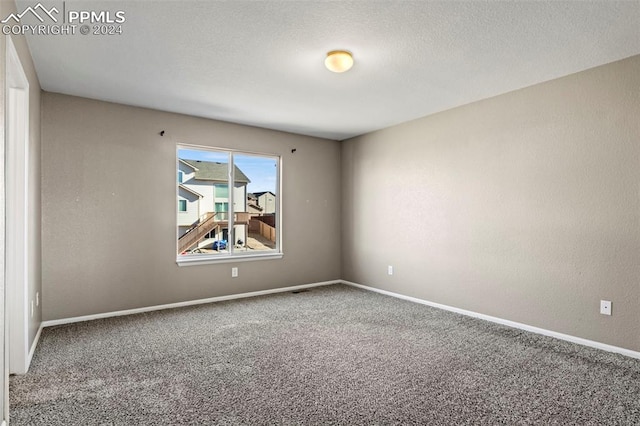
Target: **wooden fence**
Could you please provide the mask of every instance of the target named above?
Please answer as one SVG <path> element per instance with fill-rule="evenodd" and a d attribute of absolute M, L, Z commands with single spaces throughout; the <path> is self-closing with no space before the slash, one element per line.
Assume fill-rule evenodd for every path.
<path fill-rule="evenodd" d="M 277 241 L 276 240 L 276 228 L 269 225 L 259 220 L 251 219 L 249 223 L 249 233 L 257 233 L 273 242 Z"/>

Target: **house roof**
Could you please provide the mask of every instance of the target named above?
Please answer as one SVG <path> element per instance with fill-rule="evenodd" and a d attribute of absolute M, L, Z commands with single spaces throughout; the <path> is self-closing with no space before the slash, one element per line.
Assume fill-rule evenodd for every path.
<path fill-rule="evenodd" d="M 195 170 L 193 171 L 195 171 L 199 170 L 193 165 L 184 160 L 180 159 L 179 158 L 179 162 L 184 164 L 193 169 Z"/>
<path fill-rule="evenodd" d="M 179 184 L 179 188 L 191 193 L 199 197 L 199 198 L 203 198 L 204 196 L 193 190 L 187 187 L 182 184 Z"/>
<path fill-rule="evenodd" d="M 273 192 L 269 191 L 265 191 L 261 192 L 257 192 L 252 194 L 257 198 L 267 193 L 271 193 L 274 197 L 275 195 Z"/>
<path fill-rule="evenodd" d="M 181 160 L 185 163 L 195 169 L 195 179 L 202 180 L 219 181 L 224 182 L 228 181 L 228 163 L 213 162 L 198 160 Z M 251 183 L 250 179 L 235 165 L 235 181 L 242 183 Z"/>
<path fill-rule="evenodd" d="M 252 208 L 256 210 L 261 211 L 263 210 L 263 208 L 257 205 L 252 203 L 248 203 L 248 207 Z"/>

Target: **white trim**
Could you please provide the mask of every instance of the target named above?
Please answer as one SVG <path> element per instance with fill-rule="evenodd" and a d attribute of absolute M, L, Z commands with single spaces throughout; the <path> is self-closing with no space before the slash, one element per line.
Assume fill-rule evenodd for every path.
<path fill-rule="evenodd" d="M 178 149 L 197 150 L 220 151 L 232 152 L 240 154 L 245 154 L 261 156 L 270 157 L 278 157 L 281 155 L 273 153 L 247 150 L 219 146 L 199 145 L 178 142 L 177 144 L 180 148 Z"/>
<path fill-rule="evenodd" d="M 5 268 L 7 315 L 9 326 L 9 347 L 4 354 L 9 357 L 9 373 L 25 374 L 28 368 L 29 312 L 28 292 L 29 274 L 29 259 L 28 248 L 29 225 L 28 221 L 29 199 L 29 83 L 11 37 L 6 38 L 6 87 L 5 160 L 6 167 L 5 196 L 5 255 L 6 259 Z"/>
<path fill-rule="evenodd" d="M 204 198 L 204 196 L 193 190 L 187 187 L 181 183 L 179 183 L 178 186 L 179 189 L 182 189 L 195 195 L 199 197 L 200 198 Z M 178 172 L 182 173 L 184 172 L 180 171 Z"/>
<path fill-rule="evenodd" d="M 267 254 L 252 254 L 246 255 L 242 254 L 228 255 L 194 255 L 190 258 L 189 255 L 183 255 L 175 261 L 180 267 L 187 266 L 193 266 L 220 263 L 232 263 L 250 261 L 281 259 L 283 258 L 283 253 L 269 253 Z"/>
<path fill-rule="evenodd" d="M 184 161 L 185 160 L 178 159 L 178 162 L 183 164 L 191 168 L 195 171 L 199 171 L 199 169 L 192 165 Z"/>
<path fill-rule="evenodd" d="M 618 353 L 633 358 L 640 359 L 640 352 L 635 351 L 586 339 L 552 331 L 508 320 L 454 307 L 371 287 L 344 280 L 334 280 L 294 286 L 209 298 L 126 310 L 47 321 L 42 322 L 33 344 L 29 359 L 30 360 L 43 328 L 48 327 L 105 318 L 136 314 L 141 313 L 217 302 L 299 290 L 316 287 L 337 284 L 343 284 L 401 299 L 437 308 L 523 330 L 610 352 Z"/>
<path fill-rule="evenodd" d="M 425 300 L 363 285 L 341 279 L 341 283 L 351 286 L 397 298 L 441 309 L 476 318 L 527 331 L 594 348 L 627 356 L 633 358 L 640 359 L 640 352 L 578 337 L 536 327 L 525 324 L 504 319 L 483 314 L 458 308 Z"/>
<path fill-rule="evenodd" d="M 334 280 L 280 288 L 252 292 L 223 296 L 195 300 L 133 309 L 83 316 L 53 320 L 44 321 L 41 327 L 48 327 L 92 320 L 113 317 L 129 315 L 160 310 L 169 309 L 230 300 L 260 296 L 265 295 L 293 291 L 315 287 L 331 285 L 340 283 L 340 280 Z"/>
<path fill-rule="evenodd" d="M 228 154 L 229 171 L 227 184 L 229 191 L 227 204 L 230 208 L 230 212 L 236 213 L 234 205 L 234 187 L 236 166 L 234 156 L 239 155 L 258 156 L 276 160 L 276 186 L 278 194 L 273 194 L 277 200 L 275 215 L 277 237 L 275 242 L 277 247 L 267 255 L 245 255 L 236 253 L 231 246 L 230 254 L 226 256 L 229 260 L 216 256 L 210 256 L 196 255 L 201 259 L 195 260 L 186 259 L 178 253 L 179 241 L 179 214 L 184 212 L 176 212 L 176 252 L 178 252 L 176 263 L 180 266 L 200 265 L 214 263 L 224 263 L 233 262 L 235 257 L 245 257 L 244 261 L 249 260 L 259 260 L 278 259 L 283 257 L 282 218 L 282 177 L 283 169 L 282 164 L 283 160 L 280 154 L 240 150 L 229 148 L 215 147 L 176 143 L 176 166 L 179 171 L 179 162 L 189 165 L 188 160 L 180 159 L 180 150 L 197 150 L 224 153 Z M 235 228 L 235 215 L 230 213 L 228 221 L 229 233 L 233 233 Z M 185 183 L 179 183 L 176 193 L 176 199 L 180 198 L 179 189 Z M 247 186 L 245 186 L 245 205 L 247 202 Z M 231 243 L 236 239 L 234 234 Z M 214 203 L 216 198 L 214 189 Z"/>
<path fill-rule="evenodd" d="M 27 362 L 27 372 L 32 360 L 34 354 L 41 335 L 43 328 L 43 327 L 42 323 L 41 323 L 33 341 L 31 348 L 28 355 Z"/>

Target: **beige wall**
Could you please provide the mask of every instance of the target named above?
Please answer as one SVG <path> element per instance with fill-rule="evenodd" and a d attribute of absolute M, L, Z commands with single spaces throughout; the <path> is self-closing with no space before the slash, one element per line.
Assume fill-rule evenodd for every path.
<path fill-rule="evenodd" d="M 43 217 L 43 259 L 44 319 L 49 320 L 310 283 L 339 279 L 341 270 L 339 237 L 340 225 L 340 147 L 338 142 L 308 137 L 44 92 L 43 97 Z M 176 194 L 175 148 L 177 143 L 213 146 L 279 154 L 283 159 L 283 259 L 183 267 L 176 266 Z M 231 266 L 239 266 L 239 278 L 231 278 Z M 167 131 L 163 138 L 158 134 L 161 130 Z"/>
<path fill-rule="evenodd" d="M 15 36 L 11 36 L 29 83 L 29 190 L 27 220 L 29 245 L 28 254 L 29 300 L 35 302 L 37 293 L 42 291 L 41 256 L 41 224 L 40 220 L 41 208 L 40 185 L 40 100 L 41 90 L 28 46 L 24 36 Z M 2 148 L 3 180 L 4 178 L 4 132 L 5 110 L 6 52 L 7 36 L 0 34 L 0 57 L 3 61 L 0 65 L 0 106 L 2 110 L 0 121 Z M 29 348 L 32 345 L 41 323 L 41 305 L 36 307 L 34 303 L 34 314 L 29 323 Z M 14 1 L 0 1 L 0 16 L 4 18 L 11 13 L 16 12 L 16 7 Z M 4 236 L 3 234 L 2 248 L 4 251 Z M 4 181 L 2 198 L 4 201 Z M 1 275 L 4 277 L 4 267 Z M 4 230 L 4 221 L 1 226 Z M 4 252 L 2 258 L 4 263 Z"/>
<path fill-rule="evenodd" d="M 342 144 L 343 208 L 343 278 L 354 282 L 634 350 L 640 350 L 640 88 L 640 55 L 629 59 L 455 109 L 349 140 Z M 613 317 L 599 315 L 600 299 L 613 300 Z M 394 265 L 395 275 L 387 276 L 387 265 Z"/>

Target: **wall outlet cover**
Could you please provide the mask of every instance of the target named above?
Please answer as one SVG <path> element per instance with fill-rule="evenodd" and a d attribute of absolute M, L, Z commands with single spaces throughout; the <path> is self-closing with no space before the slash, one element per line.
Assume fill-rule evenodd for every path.
<path fill-rule="evenodd" d="M 600 303 L 600 313 L 604 315 L 612 315 L 612 303 L 611 301 L 601 300 Z"/>

